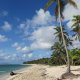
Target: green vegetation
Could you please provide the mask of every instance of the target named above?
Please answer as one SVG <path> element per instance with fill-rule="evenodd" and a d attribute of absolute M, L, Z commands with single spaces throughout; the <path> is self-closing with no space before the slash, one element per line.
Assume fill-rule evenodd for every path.
<path fill-rule="evenodd" d="M 68 48 L 71 44 L 72 46 L 72 41 L 69 36 L 71 36 L 67 31 L 64 25 L 62 24 L 64 24 L 64 20 L 63 20 L 64 18 L 63 13 L 62 15 L 65 5 L 69 3 L 70 4 L 75 7 L 77 7 L 74 1 L 72 0 L 48 0 L 48 1 L 45 6 L 44 8 L 45 12 L 52 4 L 56 3 L 55 10 L 56 22 L 60 25 L 57 25 L 56 29 L 55 27 L 56 32 L 55 34 L 58 39 L 58 42 L 55 42 L 51 48 L 52 52 L 52 54 L 50 58 L 44 58 L 36 60 L 25 62 L 23 63 L 34 64 L 44 64 L 57 65 L 61 65 L 66 64 L 67 66 L 67 72 L 69 73 L 71 72 L 70 67 L 70 65 L 80 65 L 80 49 L 75 49 L 69 50 Z M 74 32 L 73 36 L 76 36 L 76 40 L 77 38 L 80 42 L 80 15 L 77 15 L 76 17 L 75 15 L 72 21 L 75 23 L 72 25 L 72 31 Z"/>
<path fill-rule="evenodd" d="M 60 24 L 58 26 L 60 27 L 60 31 L 62 39 L 62 43 L 64 46 L 65 51 L 67 60 L 67 73 L 70 73 L 70 62 L 69 55 L 67 47 L 67 45 L 64 34 L 63 29 L 63 24 L 62 26 L 64 19 L 63 21 L 64 18 L 63 13 L 65 5 L 69 3 L 70 4 L 75 7 L 77 7 L 76 3 L 72 0 L 48 0 L 48 1 L 45 6 L 44 8 L 45 12 L 49 7 L 55 3 L 56 5 L 55 6 L 55 10 L 54 8 L 56 18 L 56 22 Z"/>
<path fill-rule="evenodd" d="M 72 31 L 76 33 L 72 36 L 76 36 L 76 39 L 79 39 L 80 42 L 80 15 L 77 15 L 76 17 L 75 15 L 72 21 L 75 23 L 72 25 L 73 29 Z"/>
<path fill-rule="evenodd" d="M 46 64 L 46 65 L 63 65 L 67 63 L 66 55 L 65 52 L 64 52 L 62 47 L 60 48 L 59 46 L 61 45 L 59 43 L 54 43 L 57 45 L 59 44 L 59 46 L 58 46 L 59 48 L 57 48 L 57 50 L 56 50 L 56 47 L 55 50 L 53 52 L 50 58 L 42 58 L 42 59 L 38 59 L 38 60 L 32 60 L 32 61 L 28 61 L 23 63 L 23 64 Z M 72 50 L 69 50 L 70 61 L 71 65 L 80 65 L 80 49 L 72 49 Z M 60 49 L 59 48 L 60 48 Z"/>
<path fill-rule="evenodd" d="M 80 49 L 73 49 L 69 51 L 70 59 L 72 65 L 80 65 Z"/>
<path fill-rule="evenodd" d="M 41 58 L 43 59 L 34 60 L 25 62 L 22 64 L 49 64 L 50 58 Z"/>

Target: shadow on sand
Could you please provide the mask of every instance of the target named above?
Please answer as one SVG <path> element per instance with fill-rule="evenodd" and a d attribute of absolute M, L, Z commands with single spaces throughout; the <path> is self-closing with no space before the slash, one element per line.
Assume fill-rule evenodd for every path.
<path fill-rule="evenodd" d="M 80 77 L 80 74 L 73 74 L 72 72 L 70 73 L 66 73 L 62 74 L 61 79 L 58 80 L 70 79 L 71 80 L 75 78 L 75 79 L 79 77 Z M 73 70 L 70 71 L 80 71 L 80 67 L 79 69 Z"/>

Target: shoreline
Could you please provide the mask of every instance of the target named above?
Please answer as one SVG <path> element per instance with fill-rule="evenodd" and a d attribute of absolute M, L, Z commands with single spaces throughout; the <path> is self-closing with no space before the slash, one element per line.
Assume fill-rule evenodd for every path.
<path fill-rule="evenodd" d="M 0 80 L 6 80 L 11 77 L 13 76 L 10 76 L 10 72 L 5 73 L 0 75 Z M 25 71 L 23 70 L 27 70 L 27 68 L 31 67 L 31 65 L 23 68 L 21 68 L 17 70 L 13 70 L 13 72 L 17 73 L 21 73 Z M 23 64 L 22 63 L 22 65 L 23 65 Z"/>
<path fill-rule="evenodd" d="M 1 80 L 57 80 L 61 78 L 61 75 L 65 73 L 67 68 L 65 65 L 61 66 L 53 66 L 45 65 L 35 64 L 31 64 L 31 66 L 23 68 L 19 70 L 13 71 L 17 73 L 16 75 L 12 76 L 11 76 L 7 74 L 6 74 L 4 79 Z M 76 74 L 80 74 L 80 66 L 71 66 L 72 74 L 73 72 L 76 76 Z M 76 77 L 76 79 L 73 75 L 73 79 L 70 77 L 67 79 L 60 79 L 62 80 L 80 80 L 80 76 Z"/>
<path fill-rule="evenodd" d="M 9 73 L 4 73 L 6 74 L 1 74 L 0 76 L 0 80 L 5 80 L 10 76 Z"/>

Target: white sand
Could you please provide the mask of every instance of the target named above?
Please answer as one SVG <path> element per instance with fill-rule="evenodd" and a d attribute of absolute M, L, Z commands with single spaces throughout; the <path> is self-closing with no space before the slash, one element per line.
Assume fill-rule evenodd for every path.
<path fill-rule="evenodd" d="M 59 78 L 60 79 L 63 73 L 64 74 L 66 72 L 67 68 L 66 66 L 53 66 L 55 67 L 50 67 L 46 68 L 47 72 L 47 74 L 48 76 L 53 77 L 54 75 L 55 78 Z M 79 75 L 79 76 L 75 77 L 74 75 L 73 79 L 70 78 L 66 79 L 62 79 L 65 80 L 80 80 L 80 71 L 80 66 L 71 66 L 71 72 L 76 75 Z M 53 78 L 53 80 L 54 80 L 54 79 Z"/>
<path fill-rule="evenodd" d="M 11 78 L 15 76 L 13 76 L 11 77 L 10 74 L 11 73 L 8 73 L 0 75 L 0 80 L 8 80 L 6 79 Z M 18 74 L 25 72 L 25 69 L 26 71 L 28 67 L 23 68 L 18 70 L 13 71 L 16 73 L 20 73 Z"/>
<path fill-rule="evenodd" d="M 3 80 L 58 80 L 56 79 L 61 78 L 61 75 L 66 72 L 66 66 L 53 66 L 39 65 L 34 65 L 28 68 L 23 69 L 20 71 L 18 71 L 17 70 L 18 74 L 14 76 L 10 76 L 9 78 Z M 76 77 L 65 79 L 62 80 L 80 80 L 80 70 L 80 66 L 73 66 L 71 67 L 72 73 L 77 74 L 79 74 L 79 76 L 77 77 Z"/>
<path fill-rule="evenodd" d="M 9 76 L 8 72 L 7 74 L 0 75 L 0 80 L 6 80 Z"/>

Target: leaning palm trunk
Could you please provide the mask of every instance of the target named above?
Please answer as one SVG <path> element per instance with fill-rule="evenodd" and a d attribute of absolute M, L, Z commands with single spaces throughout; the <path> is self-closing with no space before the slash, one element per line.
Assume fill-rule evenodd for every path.
<path fill-rule="evenodd" d="M 65 49 L 67 57 L 67 72 L 70 73 L 70 63 L 69 56 L 66 44 L 63 32 L 62 25 L 62 20 L 61 16 L 60 12 L 61 14 L 60 9 L 60 1 L 58 0 L 58 8 L 59 20 L 61 32 L 62 36 L 63 42 Z"/>

